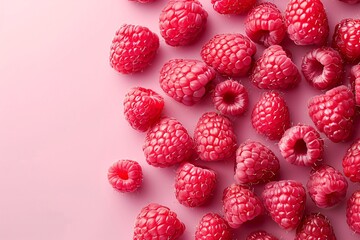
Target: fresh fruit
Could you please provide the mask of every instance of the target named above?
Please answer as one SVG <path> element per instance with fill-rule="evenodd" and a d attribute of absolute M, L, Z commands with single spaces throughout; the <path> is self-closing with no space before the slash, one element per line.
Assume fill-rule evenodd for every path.
<path fill-rule="evenodd" d="M 210 240 L 208 239 L 217 240 L 233 240 L 231 230 L 226 221 L 219 215 L 215 213 L 206 213 L 201 219 L 199 223 L 196 228 L 195 236 L 195 240 Z"/>
<path fill-rule="evenodd" d="M 360 190 L 358 190 L 354 192 L 348 200 L 347 202 L 346 215 L 347 224 L 349 225 L 350 229 L 356 233 L 360 234 L 360 213 L 359 215 L 360 209 Z"/>
<path fill-rule="evenodd" d="M 357 106 L 360 106 L 360 63 L 351 68 L 350 79 L 351 77 L 350 81 L 352 85 L 354 90 L 355 100 Z"/>
<path fill-rule="evenodd" d="M 141 186 L 143 174 L 142 176 L 142 169 L 139 163 L 135 161 L 131 160 L 120 160 L 112 164 L 108 171 L 108 180 L 112 187 L 117 190 L 121 192 L 133 192 L 137 190 Z"/>
<path fill-rule="evenodd" d="M 327 217 L 320 213 L 311 213 L 313 214 L 306 215 L 299 226 L 296 231 L 296 235 L 295 240 L 336 240 L 336 237 L 331 224 Z"/>
<path fill-rule="evenodd" d="M 246 240 L 278 240 L 278 238 L 277 238 L 265 231 L 261 230 L 257 231 L 251 233 L 247 236 Z"/>
<path fill-rule="evenodd" d="M 221 14 L 243 14 L 250 10 L 255 4 L 257 0 L 210 0 L 213 5 L 214 10 Z"/>
<path fill-rule="evenodd" d="M 342 161 L 342 163 L 344 174 L 347 177 L 353 182 L 360 182 L 360 139 L 358 139 L 349 147 Z"/>

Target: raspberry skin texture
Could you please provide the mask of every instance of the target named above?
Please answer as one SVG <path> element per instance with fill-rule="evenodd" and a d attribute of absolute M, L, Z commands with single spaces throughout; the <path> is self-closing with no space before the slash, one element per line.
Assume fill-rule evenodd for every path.
<path fill-rule="evenodd" d="M 300 45 L 324 45 L 327 41 L 329 33 L 329 26 L 326 12 L 322 3 L 320 0 L 290 0 L 285 11 L 285 23 L 289 37 L 295 44 Z"/>
<path fill-rule="evenodd" d="M 211 0 L 211 2 L 215 11 L 221 14 L 243 14 L 247 12 L 255 5 L 256 1 L 257 0 Z"/>
<path fill-rule="evenodd" d="M 195 147 L 200 159 L 204 161 L 214 161 L 223 160 L 227 159 L 231 157 L 235 154 L 237 143 L 236 135 L 235 135 L 232 122 L 225 116 L 214 112 L 207 112 L 202 115 L 199 119 L 194 131 L 194 137 Z"/>
<path fill-rule="evenodd" d="M 360 214 L 359 216 L 360 208 L 360 190 L 358 190 L 354 192 L 348 200 L 347 202 L 346 215 L 347 223 L 352 231 L 356 232 L 354 233 L 360 234 Z"/>
<path fill-rule="evenodd" d="M 247 236 L 246 240 L 277 240 L 279 239 L 270 234 L 265 231 L 261 230 L 253 232 Z"/>
<path fill-rule="evenodd" d="M 240 145 L 236 152 L 236 158 L 234 179 L 236 183 L 241 184 L 256 184 L 261 183 L 268 182 L 274 179 L 277 175 L 280 169 L 279 160 L 271 150 L 259 142 L 253 141 L 247 141 Z"/>
<path fill-rule="evenodd" d="M 272 45 L 265 50 L 260 58 L 256 62 L 250 78 L 254 85 L 261 89 L 268 89 L 272 90 L 277 89 L 282 90 L 292 88 L 297 85 L 301 78 L 300 74 L 296 66 L 288 56 L 281 46 L 277 45 Z"/>
<path fill-rule="evenodd" d="M 331 224 L 327 217 L 320 213 L 311 213 L 313 214 L 306 215 L 303 220 L 301 224 L 297 227 L 296 233 L 295 240 L 336 240 L 336 237 Z"/>
<path fill-rule="evenodd" d="M 119 160 L 111 165 L 111 166 L 108 170 L 108 180 L 112 187 L 120 192 L 133 192 L 137 190 L 141 185 L 143 176 L 141 167 L 139 163 L 135 161 L 131 160 Z"/>
<path fill-rule="evenodd" d="M 203 8 L 200 2 L 196 0 L 170 0 L 167 4 L 162 10 L 159 20 L 160 32 L 166 43 L 171 46 L 182 46 L 189 45 L 196 41 L 203 31 L 205 27 L 207 20 L 208 14 Z"/>
<path fill-rule="evenodd" d="M 312 97 L 309 101 L 308 106 L 308 112 L 310 117 L 319 131 L 324 133 L 331 141 L 337 143 L 337 142 L 346 141 L 350 136 L 352 132 L 353 126 L 353 120 L 355 113 L 355 104 L 354 95 L 348 87 L 342 85 L 329 90 L 324 94 L 323 94 Z"/>
<path fill-rule="evenodd" d="M 251 10 L 248 15 L 245 21 L 245 30 L 246 34 L 253 42 L 264 45 L 266 47 L 273 45 L 279 45 L 283 40 L 286 35 L 286 29 L 284 19 L 280 11 L 275 4 L 269 2 L 265 2 L 258 5 Z"/>
<path fill-rule="evenodd" d="M 253 56 L 256 52 L 256 48 L 255 44 L 251 42 L 249 38 L 241 34 L 218 34 L 209 40 L 202 48 L 201 52 L 201 56 L 205 63 L 214 68 L 218 72 L 222 75 L 233 77 L 242 77 L 247 75 L 252 65 L 253 60 Z"/>
<path fill-rule="evenodd" d="M 321 160 L 323 155 L 324 149 L 324 142 L 321 138 L 319 133 L 312 127 L 308 125 L 299 124 L 290 128 L 286 130 L 283 136 L 278 143 L 281 154 L 285 160 L 292 164 L 302 166 L 313 166 L 317 162 Z"/>
<path fill-rule="evenodd" d="M 349 178 L 351 182 L 360 182 L 360 139 L 358 139 L 350 146 L 345 155 L 342 161 L 343 171 L 345 176 Z"/>
<path fill-rule="evenodd" d="M 207 91 L 207 87 L 208 83 L 216 77 L 216 73 L 214 69 L 208 66 L 203 62 L 198 60 L 184 59 L 173 59 L 165 63 L 160 71 L 160 77 L 159 79 L 160 85 L 164 92 L 175 100 L 189 106 L 193 105 L 198 102 L 203 98 Z"/>
<path fill-rule="evenodd" d="M 178 239 L 182 235 L 185 230 L 185 226 L 178 218 L 176 213 L 172 211 L 167 207 L 156 203 L 150 203 L 141 210 L 137 217 L 135 222 L 134 235 L 133 239 L 136 240 L 161 239 L 174 240 Z"/>
<path fill-rule="evenodd" d="M 125 24 L 116 32 L 115 36 L 112 41 L 110 49 L 110 64 L 112 68 L 121 73 L 125 74 L 129 74 L 142 71 L 152 62 L 156 55 L 157 51 L 159 47 L 159 38 L 156 34 L 151 31 L 146 27 L 133 25 L 129 24 Z"/>
<path fill-rule="evenodd" d="M 195 240 L 206 240 L 210 239 L 215 240 L 232 240 L 232 234 L 231 229 L 228 225 L 226 221 L 219 215 L 215 213 L 206 213 L 202 218 L 196 228 L 195 236 Z"/>
<path fill-rule="evenodd" d="M 155 167 L 159 167 L 162 168 L 172 166 L 178 163 L 188 160 L 192 156 L 194 147 L 192 138 L 189 135 L 187 131 L 181 123 L 174 118 L 164 117 L 150 129 L 147 133 L 143 147 L 143 150 L 147 163 Z"/>
<path fill-rule="evenodd" d="M 350 81 L 352 85 L 354 90 L 355 100 L 357 106 L 360 106 L 360 64 L 357 64 L 351 68 L 350 75 Z"/>

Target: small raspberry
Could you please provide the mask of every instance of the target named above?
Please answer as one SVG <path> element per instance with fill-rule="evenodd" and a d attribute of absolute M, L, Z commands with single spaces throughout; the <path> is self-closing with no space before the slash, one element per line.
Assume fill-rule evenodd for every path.
<path fill-rule="evenodd" d="M 121 73 L 127 74 L 141 71 L 147 67 L 152 61 L 155 57 L 157 51 L 159 47 L 159 40 L 158 36 L 147 28 L 142 26 L 138 26 L 125 24 L 117 31 L 115 36 L 112 41 L 110 53 L 110 63 L 111 67 Z"/>
<path fill-rule="evenodd" d="M 202 218 L 196 228 L 195 236 L 195 240 L 232 240 L 232 235 L 231 230 L 226 221 L 219 215 L 215 213 L 206 213 Z"/>
<path fill-rule="evenodd" d="M 253 232 L 247 236 L 246 240 L 277 240 L 279 239 L 270 234 L 265 231 L 261 230 Z"/>
<path fill-rule="evenodd" d="M 221 74 L 226 75 L 232 77 L 237 77 L 246 76 L 251 67 L 252 63 L 252 57 L 256 52 L 256 48 L 255 44 L 251 42 L 249 38 L 241 34 L 218 34 L 208 41 L 202 48 L 201 52 L 201 56 L 205 63 L 211 66 Z"/>
<path fill-rule="evenodd" d="M 313 214 L 306 215 L 302 221 L 302 222 L 298 227 L 296 231 L 296 235 L 295 240 L 336 240 L 336 237 L 331 224 L 327 217 L 323 215 L 320 213 L 311 213 Z"/>
<path fill-rule="evenodd" d="M 353 182 L 360 182 L 360 139 L 358 139 L 350 146 L 345 155 L 342 161 L 343 170 L 346 177 L 347 177 Z"/>
<path fill-rule="evenodd" d="M 151 165 L 155 167 L 162 167 L 160 168 L 168 167 L 189 159 L 193 153 L 193 142 L 187 131 L 179 121 L 174 118 L 164 117 L 151 128 L 147 133 L 143 147 L 144 154 L 147 162 Z"/>
<path fill-rule="evenodd" d="M 360 3 L 360 0 L 339 0 L 341 1 L 349 4 L 353 4 Z"/>
<path fill-rule="evenodd" d="M 358 106 L 360 106 L 360 64 L 357 64 L 351 68 L 351 73 L 350 78 L 351 78 L 350 80 L 354 90 L 355 99 L 357 107 Z"/>
<path fill-rule="evenodd" d="M 156 203 L 151 203 L 142 209 L 136 219 L 135 224 L 134 235 L 133 239 L 136 240 L 159 239 L 175 240 L 179 238 L 183 233 L 185 229 L 185 225 L 178 219 L 177 214 L 169 209 L 168 207 L 160 205 Z"/>
<path fill-rule="evenodd" d="M 121 192 L 133 192 L 138 189 L 141 185 L 142 181 L 142 169 L 138 162 L 131 160 L 119 160 L 110 167 L 108 171 L 108 180 L 112 187 Z"/>
<path fill-rule="evenodd" d="M 358 190 L 354 192 L 348 200 L 347 202 L 346 215 L 347 223 L 353 232 L 360 234 L 360 213 L 359 215 L 360 209 L 360 190 Z"/>
<path fill-rule="evenodd" d="M 221 14 L 243 14 L 250 10 L 255 4 L 257 0 L 210 0 L 213 5 L 214 10 Z"/>
<path fill-rule="evenodd" d="M 234 155 L 236 148 L 236 135 L 235 135 L 232 122 L 226 117 L 217 113 L 213 112 L 207 112 L 202 115 L 198 121 L 194 133 L 194 140 L 196 149 L 200 159 L 204 161 L 214 161 L 223 160 L 229 158 Z"/>

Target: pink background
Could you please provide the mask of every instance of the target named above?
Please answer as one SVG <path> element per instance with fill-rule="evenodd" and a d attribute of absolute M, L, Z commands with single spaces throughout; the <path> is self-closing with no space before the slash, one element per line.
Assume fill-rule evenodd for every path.
<path fill-rule="evenodd" d="M 216 13 L 208 0 L 201 1 L 209 14 L 207 29 L 203 36 L 192 46 L 175 48 L 167 46 L 162 39 L 158 55 L 152 66 L 142 73 L 127 76 L 119 74 L 110 68 L 108 59 L 110 43 L 116 30 L 124 23 L 141 24 L 159 34 L 158 21 L 159 14 L 166 1 L 160 0 L 152 4 L 141 4 L 124 0 L 78 0 L 74 1 L 14 0 L 10 1 L 0 0 L 0 235 L 0 239 L 8 240 L 113 239 L 131 239 L 135 218 L 141 208 L 151 202 L 156 202 L 167 206 L 176 212 L 187 228 L 181 239 L 192 239 L 196 225 L 203 214 L 212 211 L 220 213 L 222 192 L 224 188 L 232 183 L 233 162 L 219 162 L 207 164 L 218 172 L 219 183 L 212 201 L 205 206 L 192 209 L 180 205 L 174 197 L 173 190 L 175 168 L 159 169 L 146 165 L 142 151 L 144 134 L 134 131 L 124 119 L 122 104 L 124 95 L 131 86 L 142 86 L 150 88 L 164 95 L 158 84 L 158 73 L 163 63 L 172 58 L 200 58 L 200 47 L 215 33 L 244 32 L 243 16 L 226 16 Z M 139 161 L 144 170 L 144 184 L 138 192 L 131 194 L 121 194 L 111 189 L 106 176 L 108 167 L 117 159 L 133 159 Z M 239 143 L 249 139 L 258 140 L 270 147 L 280 159 L 282 166 L 281 175 L 282 179 L 296 179 L 306 184 L 310 169 L 290 165 L 281 158 L 276 143 L 257 135 L 250 125 L 250 111 L 234 120 Z M 293 123 L 313 124 L 307 114 L 306 104 L 309 97 L 321 93 L 311 87 L 303 80 L 297 88 L 284 93 L 289 106 Z M 192 134 L 197 120 L 204 112 L 214 110 L 208 98 L 194 107 L 186 107 L 165 96 L 165 114 L 179 119 Z M 345 221 L 345 202 L 331 209 L 323 210 L 316 208 L 308 197 L 308 211 L 319 211 L 326 214 L 333 224 L 338 239 L 356 240 L 360 237 L 350 231 Z M 244 239 L 249 232 L 258 229 L 265 229 L 282 239 L 293 239 L 295 231 L 283 231 L 265 215 L 256 221 L 245 224 L 234 232 L 236 239 Z M 331 35 L 337 22 L 346 17 L 360 18 L 360 4 L 353 6 L 334 0 L 323 0 L 330 21 Z M 341 159 L 350 143 L 334 144 L 326 140 L 325 162 L 341 170 Z M 303 55 L 313 47 L 299 47 L 288 41 L 284 44 L 292 51 L 295 63 L 299 64 Z M 247 88 L 251 97 L 250 110 L 253 107 L 261 92 L 252 86 L 244 77 L 241 81 Z M 350 183 L 347 198 L 359 185 Z M 274 0 L 282 11 L 287 1 Z M 262 185 L 254 189 L 260 195 Z M 258 47 L 257 58 L 264 48 Z M 360 134 L 357 129 L 354 133 L 358 138 Z"/>

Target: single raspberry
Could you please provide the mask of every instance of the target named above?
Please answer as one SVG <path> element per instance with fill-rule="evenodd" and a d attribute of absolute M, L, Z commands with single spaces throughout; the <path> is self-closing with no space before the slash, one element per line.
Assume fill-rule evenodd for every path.
<path fill-rule="evenodd" d="M 133 192 L 138 189 L 141 185 L 142 181 L 142 169 L 138 162 L 131 160 L 120 160 L 112 164 L 108 171 L 108 180 L 112 187 L 121 192 Z"/>
<path fill-rule="evenodd" d="M 189 159 L 193 153 L 193 141 L 189 135 L 187 131 L 181 123 L 174 118 L 164 117 L 151 128 L 147 133 L 143 147 L 144 154 L 147 162 L 151 165 L 155 167 L 162 167 L 160 168 L 168 167 Z"/>
<path fill-rule="evenodd" d="M 223 160 L 229 158 L 234 155 L 236 148 L 237 140 L 234 131 L 232 122 L 226 117 L 217 113 L 213 112 L 207 112 L 202 115 L 199 119 L 194 132 L 194 140 L 196 149 L 200 159 L 204 161 L 212 161 Z"/>
<path fill-rule="evenodd" d="M 360 3 L 360 0 L 339 0 L 341 1 L 349 4 L 353 4 Z"/>
<path fill-rule="evenodd" d="M 331 224 L 327 217 L 323 215 L 320 213 L 311 213 L 313 214 L 306 215 L 297 229 L 296 232 L 295 240 L 336 240 L 336 237 Z"/>
<path fill-rule="evenodd" d="M 257 0 L 210 0 L 213 5 L 214 10 L 221 14 L 243 14 L 247 12 L 255 5 L 256 1 Z"/>
<path fill-rule="evenodd" d="M 251 67 L 253 59 L 252 58 L 256 52 L 256 48 L 255 44 L 251 42 L 249 38 L 241 34 L 218 34 L 208 41 L 202 48 L 201 52 L 201 56 L 205 63 L 211 66 L 221 74 L 226 75 L 232 77 L 237 77 L 246 76 Z"/>
<path fill-rule="evenodd" d="M 247 236 L 246 240 L 277 240 L 279 239 L 270 234 L 265 231 L 261 230 L 258 231 L 256 231 L 251 233 Z"/>
<path fill-rule="evenodd" d="M 304 76 L 307 81 L 314 87 L 320 90 L 329 89 L 337 85 L 341 82 L 343 69 L 343 61 L 340 54 L 335 50 L 331 48 L 327 47 L 321 47 L 313 50 L 309 52 L 303 57 L 302 62 L 301 69 Z"/>
<path fill-rule="evenodd" d="M 174 240 L 178 239 L 183 233 L 185 229 L 185 225 L 178 219 L 177 214 L 169 209 L 168 207 L 160 205 L 156 203 L 150 203 L 142 209 L 136 219 L 135 224 L 134 235 L 133 239 L 136 240 L 159 239 L 163 239 Z"/>
<path fill-rule="evenodd" d="M 227 80 L 217 84 L 213 93 L 212 97 L 212 101 L 215 107 L 221 114 L 234 116 L 243 114 L 247 110 L 249 102 L 248 92 L 244 86 L 238 82 L 233 80 Z"/>
<path fill-rule="evenodd" d="M 355 100 L 357 106 L 360 106 L 360 64 L 357 64 L 351 68 L 350 78 L 351 78 L 350 80 L 354 90 Z"/>
<path fill-rule="evenodd" d="M 141 71 L 149 65 L 155 57 L 157 51 L 159 47 L 159 40 L 158 36 L 147 28 L 142 26 L 138 26 L 127 24 L 125 24 L 117 31 L 115 36 L 112 41 L 110 53 L 110 63 L 111 67 L 121 73 L 127 74 Z"/>
<path fill-rule="evenodd" d="M 347 202 L 346 215 L 347 223 L 353 232 L 360 234 L 360 213 L 359 215 L 360 209 L 360 190 L 358 190 L 354 192 L 348 200 Z"/>
<path fill-rule="evenodd" d="M 215 70 L 208 66 L 203 62 L 198 60 L 180 59 L 174 59 L 165 63 L 162 68 L 160 72 L 160 77 L 159 81 L 161 87 L 167 95 L 171 97 L 177 101 L 189 106 L 193 105 L 202 99 L 202 97 L 206 94 L 207 88 L 207 84 L 214 79 L 216 75 Z"/>
<path fill-rule="evenodd" d="M 325 94 L 318 95 L 310 99 L 308 105 L 308 109 L 309 115 L 319 131 L 324 133 L 330 140 L 334 142 L 338 142 L 347 140 L 350 136 L 352 132 L 353 126 L 353 120 L 355 113 L 355 104 L 354 95 L 348 87 L 342 85 L 327 91 Z"/>
<path fill-rule="evenodd" d="M 278 173 L 280 169 L 279 160 L 271 150 L 259 142 L 251 141 L 247 141 L 239 146 L 236 152 L 236 159 L 234 179 L 237 183 L 242 184 L 255 184 L 267 182 L 273 179 Z"/>
<path fill-rule="evenodd" d="M 223 193 L 223 208 L 225 219 L 228 223 L 231 228 L 237 228 L 244 223 L 253 219 L 263 213 L 263 207 L 260 199 L 256 196 L 254 192 L 249 189 L 248 187 L 234 184 L 226 188 Z"/>
<path fill-rule="evenodd" d="M 281 46 L 277 45 L 273 45 L 264 50 L 262 55 L 256 62 L 251 75 L 250 79 L 254 85 L 261 89 L 286 89 L 291 88 L 298 84 L 301 78 L 300 74 L 296 66 L 288 56 Z"/>
<path fill-rule="evenodd" d="M 285 229 L 295 229 L 299 224 L 303 216 L 305 207 L 306 197 L 306 193 L 305 189 L 301 183 L 293 180 L 282 180 L 277 182 L 271 182 L 266 184 L 262 195 L 265 207 L 274 221 L 281 227 Z"/>
<path fill-rule="evenodd" d="M 305 166 L 312 166 L 318 161 L 322 159 L 324 148 L 324 142 L 320 135 L 313 127 L 306 125 L 299 124 L 290 128 L 286 130 L 283 136 L 280 140 L 278 145 L 281 153 L 285 160 L 292 164 L 296 165 Z"/>
<path fill-rule="evenodd" d="M 271 140 L 277 140 L 281 138 L 286 129 L 290 128 L 290 120 L 289 111 L 285 101 L 281 95 L 277 92 L 265 92 L 262 96 L 253 109 L 251 118 L 252 124 L 254 128 L 258 133 L 267 137 Z"/>
<path fill-rule="evenodd" d="M 268 47 L 272 45 L 277 45 L 281 43 L 286 35 L 286 29 L 284 21 L 282 14 L 275 4 L 269 2 L 265 2 L 258 5 L 251 10 L 246 19 L 245 24 L 245 31 L 248 37 L 253 41 Z"/>
<path fill-rule="evenodd" d="M 207 20 L 208 14 L 203 8 L 200 2 L 196 0 L 170 0 L 162 10 L 159 20 L 160 32 L 166 43 L 171 46 L 181 46 L 188 45 L 194 42 L 204 30 Z"/>
<path fill-rule="evenodd" d="M 353 182 L 360 182 L 360 139 L 358 139 L 350 146 L 345 155 L 342 161 L 343 170 L 346 177 L 347 177 Z"/>
<path fill-rule="evenodd" d="M 231 230 L 226 221 L 219 215 L 215 213 L 206 213 L 202 218 L 196 228 L 195 236 L 195 240 L 206 240 L 210 239 L 215 240 L 233 240 Z"/>

